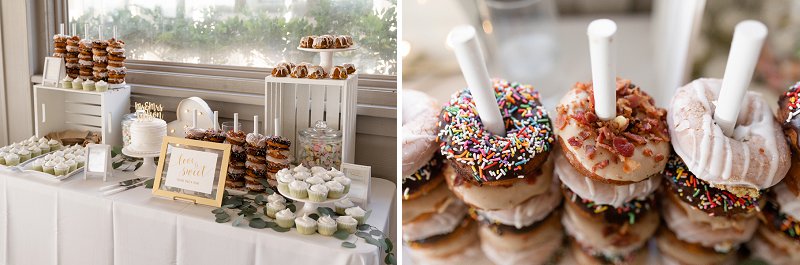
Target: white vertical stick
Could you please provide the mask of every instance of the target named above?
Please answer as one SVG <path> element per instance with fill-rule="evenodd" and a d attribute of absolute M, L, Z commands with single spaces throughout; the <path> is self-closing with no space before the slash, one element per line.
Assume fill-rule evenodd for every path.
<path fill-rule="evenodd" d="M 258 121 L 259 117 L 258 115 L 254 115 L 254 125 L 253 132 L 254 134 L 258 134 Z"/>
<path fill-rule="evenodd" d="M 113 26 L 113 38 L 116 39 L 117 37 L 117 27 L 115 26 Z"/>
<path fill-rule="evenodd" d="M 476 34 L 475 28 L 471 26 L 457 26 L 450 31 L 447 38 L 448 44 L 453 47 L 460 67 L 466 81 L 468 88 L 474 99 L 477 111 L 482 123 L 486 129 L 493 134 L 505 136 L 506 132 L 505 127 L 496 99 L 491 79 L 490 79 L 486 64 L 482 54 Z"/>
<path fill-rule="evenodd" d="M 726 136 L 731 137 L 733 133 L 744 96 L 750 84 L 753 73 L 762 47 L 768 31 L 766 26 L 761 22 L 753 20 L 748 20 L 740 22 L 736 25 L 721 87 L 714 116 L 715 120 Z"/>
<path fill-rule="evenodd" d="M 101 40 L 103 39 L 103 35 L 102 24 L 99 24 L 98 27 L 98 39 Z"/>
<path fill-rule="evenodd" d="M 193 110 L 192 121 L 192 128 L 197 128 L 197 122 L 198 110 L 196 109 Z"/>
<path fill-rule="evenodd" d="M 214 131 L 218 131 L 219 129 L 219 122 L 218 124 L 219 116 L 219 111 L 214 111 L 213 114 L 213 120 L 214 118 L 213 125 L 213 129 Z"/>
<path fill-rule="evenodd" d="M 653 94 L 658 105 L 666 105 L 673 96 L 675 90 L 686 83 L 688 76 L 692 69 L 692 41 L 696 39 L 699 32 L 706 0 L 662 0 L 658 2 L 657 17 L 657 26 L 654 30 L 655 43 L 654 50 L 659 52 L 654 54 L 654 60 L 656 72 L 657 90 Z"/>
<path fill-rule="evenodd" d="M 275 118 L 274 121 L 274 136 L 280 136 L 280 123 L 279 118 Z"/>
<path fill-rule="evenodd" d="M 238 126 L 239 120 L 239 115 L 238 113 L 234 113 L 234 125 L 233 123 L 234 128 L 233 130 L 234 132 L 238 132 L 239 130 L 239 124 Z"/>
<path fill-rule="evenodd" d="M 70 34 L 73 35 L 77 35 L 77 30 L 76 26 L 78 26 L 74 23 L 72 23 L 71 26 L 71 30 Z"/>
<path fill-rule="evenodd" d="M 89 37 L 89 25 L 90 24 L 86 23 L 84 25 L 84 35 L 83 37 L 84 39 L 88 39 Z"/>
<path fill-rule="evenodd" d="M 60 35 L 65 35 L 65 25 L 64 23 L 60 23 L 60 27 L 59 32 Z"/>
<path fill-rule="evenodd" d="M 587 28 L 587 34 L 589 42 L 594 97 L 595 111 L 598 117 L 602 120 L 609 120 L 616 117 L 616 71 L 615 48 L 613 44 L 613 37 L 616 32 L 617 27 L 614 21 L 607 19 L 599 19 L 591 22 Z"/>

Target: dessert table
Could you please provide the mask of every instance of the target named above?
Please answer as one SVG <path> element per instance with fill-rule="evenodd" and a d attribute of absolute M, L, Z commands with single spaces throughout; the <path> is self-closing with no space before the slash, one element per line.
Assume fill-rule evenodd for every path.
<path fill-rule="evenodd" d="M 318 234 L 307 236 L 293 231 L 281 233 L 268 229 L 256 229 L 248 227 L 245 221 L 236 228 L 229 223 L 216 223 L 212 213 L 213 207 L 191 204 L 152 196 L 151 190 L 140 187 L 105 197 L 97 188 L 135 177 L 132 172 L 114 171 L 114 177 L 105 182 L 98 178 L 83 180 L 82 172 L 60 183 L 37 178 L 29 173 L 17 172 L 5 168 L 0 170 L 0 264 L 381 264 L 382 256 L 377 247 L 365 243 L 360 238 L 354 249 L 342 248 L 340 240 Z M 371 183 L 373 197 L 367 208 L 374 210 L 366 222 L 384 231 L 388 226 L 391 206 L 395 197 L 395 185 L 389 181 L 375 178 Z M 348 241 L 354 241 L 355 236 L 351 235 Z"/>

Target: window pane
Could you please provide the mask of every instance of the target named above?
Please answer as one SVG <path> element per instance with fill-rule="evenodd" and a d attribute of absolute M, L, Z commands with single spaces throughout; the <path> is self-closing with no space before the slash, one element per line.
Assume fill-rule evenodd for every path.
<path fill-rule="evenodd" d="M 319 63 L 319 56 L 315 53 L 296 50 L 301 37 L 309 35 L 335 34 L 352 36 L 359 48 L 353 51 L 336 53 L 333 64 L 354 63 L 362 73 L 396 75 L 396 0 L 141 0 L 108 1 L 104 0 L 68 0 L 70 28 L 75 25 L 78 35 L 83 37 L 88 22 L 88 37 L 97 38 L 99 25 L 103 27 L 103 38 L 112 38 L 112 26 L 116 26 L 118 38 L 126 42 L 126 55 L 130 59 L 239 66 L 270 67 L 282 61 Z"/>

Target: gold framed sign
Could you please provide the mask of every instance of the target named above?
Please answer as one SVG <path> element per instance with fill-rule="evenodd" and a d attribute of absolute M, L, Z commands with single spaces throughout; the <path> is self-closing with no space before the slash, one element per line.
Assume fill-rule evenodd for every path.
<path fill-rule="evenodd" d="M 159 196 L 213 206 L 220 207 L 222 202 L 231 150 L 231 144 L 216 143 L 166 136 L 163 140 L 153 187 L 153 194 Z"/>

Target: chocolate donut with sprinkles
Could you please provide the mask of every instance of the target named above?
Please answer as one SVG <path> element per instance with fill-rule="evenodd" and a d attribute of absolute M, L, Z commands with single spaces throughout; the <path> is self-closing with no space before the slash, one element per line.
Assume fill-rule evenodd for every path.
<path fill-rule="evenodd" d="M 778 103 L 779 107 L 777 113 L 778 119 L 782 122 L 782 126 L 786 137 L 795 152 L 800 152 L 799 143 L 800 145 L 800 82 L 797 82 L 789 88 L 789 90 L 780 96 Z"/>
<path fill-rule="evenodd" d="M 441 156 L 435 154 L 432 159 L 422 167 L 410 175 L 404 176 L 402 180 L 403 196 L 403 200 L 411 200 L 417 198 L 426 194 L 442 183 L 444 179 L 440 173 L 442 169 L 443 163 Z"/>
<path fill-rule="evenodd" d="M 633 225 L 646 213 L 655 207 L 655 195 L 651 194 L 644 198 L 631 200 L 618 207 L 602 204 L 598 204 L 591 200 L 582 198 L 565 186 L 562 185 L 562 192 L 568 204 L 576 207 L 593 218 L 600 218 L 605 222 L 615 224 L 628 224 Z"/>
<path fill-rule="evenodd" d="M 717 188 L 705 181 L 696 177 L 693 173 L 689 171 L 683 160 L 679 156 L 673 152 L 668 159 L 665 169 L 662 173 L 664 177 L 667 189 L 682 201 L 712 216 L 723 216 L 727 217 L 742 216 L 749 216 L 760 209 L 760 205 L 763 204 L 761 199 L 763 196 L 754 197 L 747 195 L 742 197 L 738 197 L 729 191 Z"/>
<path fill-rule="evenodd" d="M 500 80 L 493 80 L 493 89 L 507 132 L 505 136 L 492 134 L 482 124 L 470 91 L 466 89 L 456 93 L 444 107 L 440 116 L 439 126 L 440 130 L 437 139 L 440 145 L 440 152 L 450 161 L 458 176 L 465 180 L 481 185 L 506 185 L 519 179 L 536 176 L 534 172 L 547 160 L 554 139 L 549 116 L 545 108 L 541 105 L 539 93 L 531 86 Z"/>

